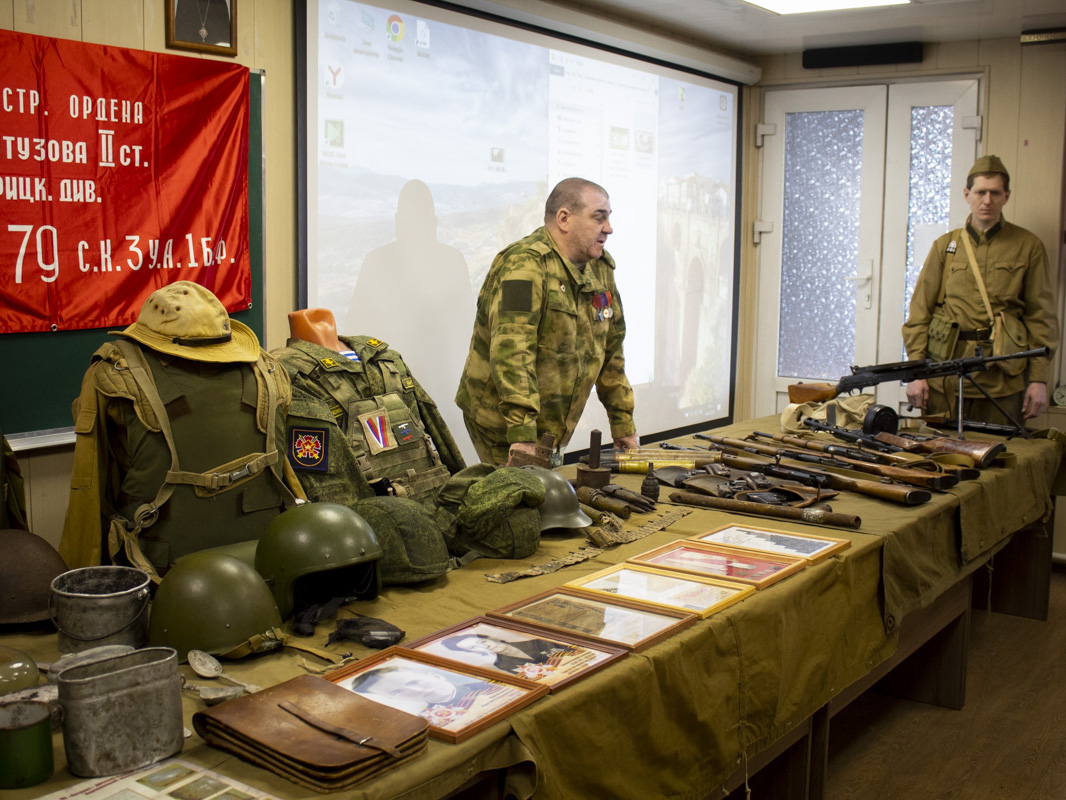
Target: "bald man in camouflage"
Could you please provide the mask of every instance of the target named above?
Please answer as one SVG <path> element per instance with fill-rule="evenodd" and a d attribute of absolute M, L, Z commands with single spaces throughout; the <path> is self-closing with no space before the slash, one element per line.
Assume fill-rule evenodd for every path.
<path fill-rule="evenodd" d="M 625 335 L 624 315 L 614 278 L 615 261 L 603 248 L 611 229 L 609 196 L 600 186 L 577 177 L 560 181 L 546 200 L 545 225 L 497 254 L 479 294 L 470 348 L 456 400 L 481 461 L 505 466 L 517 451 L 533 454 L 535 444 L 545 432 L 554 436 L 558 454 L 571 438 L 593 387 L 606 408 L 615 447 L 635 447 L 639 443 L 633 418 L 634 394 L 624 372 L 623 340 Z"/>
<path fill-rule="evenodd" d="M 940 312 L 959 324 L 959 338 L 951 358 L 970 357 L 980 345 L 985 356 L 993 354 L 992 332 L 994 326 L 973 269 L 979 270 L 993 316 L 1003 315 L 1003 334 L 1012 341 L 1011 353 L 1046 346 L 1054 348 L 1058 340 L 1057 313 L 1049 279 L 1045 247 L 1036 235 L 1003 219 L 1002 211 L 1010 196 L 1010 177 L 1002 161 L 995 155 L 978 157 L 968 174 L 964 196 L 972 211 L 963 228 L 944 234 L 934 242 L 917 281 L 902 334 L 908 360 L 926 358 L 932 314 Z M 1047 380 L 1048 357 L 1002 361 L 971 377 L 1017 420 L 1042 415 L 1048 404 Z M 909 402 L 929 415 L 956 416 L 958 384 L 954 377 L 911 381 L 906 391 Z M 974 386 L 963 387 L 963 414 L 965 419 L 1003 424 L 1009 421 Z M 967 238 L 973 251 L 973 267 L 963 236 Z"/>

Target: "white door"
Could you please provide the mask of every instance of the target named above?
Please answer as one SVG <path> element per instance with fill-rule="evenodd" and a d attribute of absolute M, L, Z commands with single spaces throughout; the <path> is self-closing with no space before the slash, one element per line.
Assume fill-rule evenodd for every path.
<path fill-rule="evenodd" d="M 932 239 L 965 219 L 961 190 L 974 153 L 976 114 L 977 81 L 967 81 L 770 91 L 764 97 L 761 200 L 759 222 L 756 396 L 755 415 L 775 413 L 787 404 L 787 385 L 801 381 L 833 381 L 850 372 L 850 366 L 901 361 L 900 328 L 914 283 Z M 906 398 L 898 384 L 878 388 L 878 401 L 895 406 Z"/>

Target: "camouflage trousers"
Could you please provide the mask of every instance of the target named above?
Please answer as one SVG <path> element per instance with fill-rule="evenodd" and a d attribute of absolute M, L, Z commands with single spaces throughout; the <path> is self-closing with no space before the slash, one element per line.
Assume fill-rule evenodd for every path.
<path fill-rule="evenodd" d="M 464 413 L 463 418 L 465 426 L 481 462 L 497 466 L 504 466 L 508 462 L 510 445 L 503 436 L 478 424 Z M 558 448 L 553 452 L 551 460 L 553 467 L 561 466 L 562 462 L 562 452 Z"/>

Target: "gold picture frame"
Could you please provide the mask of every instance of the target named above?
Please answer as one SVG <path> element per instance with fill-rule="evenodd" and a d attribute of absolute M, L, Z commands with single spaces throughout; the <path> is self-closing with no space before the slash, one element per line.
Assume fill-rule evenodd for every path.
<path fill-rule="evenodd" d="M 470 665 L 501 672 L 546 685 L 554 692 L 576 682 L 613 663 L 627 654 L 627 649 L 507 619 L 478 616 L 406 644 L 405 648 Z"/>
<path fill-rule="evenodd" d="M 727 582 L 749 584 L 758 589 L 763 589 L 805 568 L 809 562 L 800 558 L 683 539 L 662 546 L 630 558 L 627 563 L 722 580 Z"/>
<path fill-rule="evenodd" d="M 639 652 L 673 635 L 697 620 L 696 614 L 667 608 L 658 608 L 617 597 L 606 597 L 564 587 L 557 587 L 489 612 L 488 617 L 507 619 L 578 636 L 603 644 L 620 647 L 632 652 Z"/>
<path fill-rule="evenodd" d="M 625 562 L 567 583 L 566 586 L 600 595 L 619 597 L 660 608 L 668 608 L 694 613 L 702 619 L 735 603 L 754 593 L 755 588 L 745 583 L 736 583 L 679 571 L 644 566 Z"/>
<path fill-rule="evenodd" d="M 170 49 L 229 56 L 237 56 L 237 0 L 165 0 L 165 46 Z"/>
<path fill-rule="evenodd" d="M 688 538 L 693 541 L 737 547 L 782 555 L 787 555 L 802 558 L 813 564 L 849 548 L 852 544 L 849 540 L 807 533 L 799 533 L 755 526 L 736 524 L 729 524 Z"/>
<path fill-rule="evenodd" d="M 548 686 L 490 670 L 462 664 L 425 653 L 394 646 L 326 675 L 327 679 L 366 698 L 428 719 L 430 736 L 447 742 L 458 743 L 476 734 L 547 694 Z"/>

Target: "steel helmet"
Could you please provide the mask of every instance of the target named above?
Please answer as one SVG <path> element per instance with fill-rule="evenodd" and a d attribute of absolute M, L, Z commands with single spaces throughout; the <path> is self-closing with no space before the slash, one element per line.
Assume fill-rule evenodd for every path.
<path fill-rule="evenodd" d="M 377 496 L 357 501 L 354 505 L 355 511 L 366 520 L 377 534 L 383 552 L 379 566 L 382 583 L 386 585 L 421 582 L 444 575 L 450 568 L 449 554 L 443 533 L 429 510 L 420 503 L 407 498 L 392 496 Z"/>
<path fill-rule="evenodd" d="M 383 552 L 375 532 L 365 519 L 344 504 L 315 502 L 296 505 L 274 518 L 259 541 L 255 553 L 255 569 L 269 584 L 282 619 L 286 619 L 310 606 L 326 602 L 336 597 L 357 597 L 369 600 L 378 594 L 381 584 L 378 562 Z"/>
<path fill-rule="evenodd" d="M 181 558 L 163 577 L 156 591 L 149 624 L 149 646 L 168 646 L 177 650 L 179 661 L 185 661 L 189 650 L 196 649 L 229 658 L 239 658 L 249 654 L 272 649 L 282 644 L 281 618 L 269 587 L 253 567 L 232 556 L 208 551 L 200 551 Z"/>
<path fill-rule="evenodd" d="M 521 468 L 531 470 L 542 482 L 546 491 L 545 498 L 538 508 L 541 520 L 541 531 L 557 528 L 582 528 L 593 524 L 592 520 L 581 510 L 576 491 L 567 479 L 560 473 L 535 465 L 526 465 Z"/>
<path fill-rule="evenodd" d="M 0 530 L 0 550 L 4 555 L 0 562 L 0 624 L 20 624 L 44 622 L 50 619 L 49 608 L 52 581 L 59 575 L 68 571 L 68 567 L 58 553 L 45 539 L 28 531 L 16 529 Z"/>

